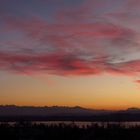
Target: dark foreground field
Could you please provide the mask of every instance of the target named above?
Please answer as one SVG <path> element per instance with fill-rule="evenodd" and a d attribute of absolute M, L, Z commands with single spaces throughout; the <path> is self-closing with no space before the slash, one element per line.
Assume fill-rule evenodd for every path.
<path fill-rule="evenodd" d="M 53 125 L 49 126 L 42 124 L 20 123 L 17 123 L 13 125 L 12 125 L 4 123 L 2 124 L 0 124 L 0 140 L 140 140 L 140 126 L 130 127 L 128 128 L 121 125 L 111 125 L 109 124 L 105 126 L 104 125 L 100 126 L 96 125 L 79 128 L 79 127 L 73 124 L 69 125 L 61 124 L 57 125 Z"/>

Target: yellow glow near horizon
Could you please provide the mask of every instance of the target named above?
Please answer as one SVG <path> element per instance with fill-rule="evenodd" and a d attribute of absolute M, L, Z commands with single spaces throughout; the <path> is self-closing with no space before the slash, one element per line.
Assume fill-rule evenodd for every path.
<path fill-rule="evenodd" d="M 5 73 L 1 73 L 0 90 L 1 90 L 0 95 L 0 104 L 11 104 L 22 105 L 45 106 L 51 106 L 55 105 L 62 106 L 80 106 L 88 108 L 103 109 L 121 109 L 131 107 L 140 107 L 140 101 L 139 103 L 140 95 L 140 90 L 137 84 L 133 83 L 133 79 L 126 77 L 119 77 L 107 75 L 96 76 L 80 77 L 69 77 L 51 76 L 47 77 L 55 82 L 51 84 L 47 83 L 47 79 L 38 78 L 34 77 L 22 76 L 13 75 Z"/>

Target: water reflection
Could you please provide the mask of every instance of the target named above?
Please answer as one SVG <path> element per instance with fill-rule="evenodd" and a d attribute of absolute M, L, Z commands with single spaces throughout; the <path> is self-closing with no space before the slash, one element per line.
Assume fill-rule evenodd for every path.
<path fill-rule="evenodd" d="M 96 122 L 80 121 L 33 121 L 28 123 L 37 124 L 44 124 L 49 126 L 56 125 L 64 124 L 67 125 L 72 125 L 72 124 L 77 126 L 81 128 L 84 127 L 93 126 L 95 125 L 107 127 L 105 126 L 110 125 L 120 125 L 126 127 L 140 126 L 140 122 L 135 121 L 131 122 Z M 14 125 L 19 122 L 0 122 L 0 124 L 7 123 L 11 125 Z"/>

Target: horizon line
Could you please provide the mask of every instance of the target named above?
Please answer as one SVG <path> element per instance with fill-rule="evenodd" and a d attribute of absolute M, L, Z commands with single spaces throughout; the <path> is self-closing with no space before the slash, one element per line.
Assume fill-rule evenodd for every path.
<path fill-rule="evenodd" d="M 0 106 L 9 106 L 22 107 L 33 107 L 37 108 L 38 107 L 43 107 L 41 108 L 46 107 L 51 107 L 49 108 L 54 107 L 59 107 L 72 108 L 79 108 L 93 110 L 104 110 L 113 111 L 122 110 L 135 109 L 140 109 L 139 107 L 131 107 L 125 108 L 115 109 L 111 109 L 97 108 L 89 108 L 81 106 L 75 105 L 75 106 L 61 105 L 50 105 L 52 106 L 44 105 L 41 106 L 37 105 L 24 105 L 10 104 L 0 104 Z"/>

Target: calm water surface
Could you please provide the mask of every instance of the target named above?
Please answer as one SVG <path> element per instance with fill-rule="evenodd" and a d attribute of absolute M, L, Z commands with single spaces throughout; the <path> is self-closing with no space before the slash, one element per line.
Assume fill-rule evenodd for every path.
<path fill-rule="evenodd" d="M 105 126 L 109 124 L 111 124 L 118 125 L 116 124 L 121 125 L 122 125 L 126 127 L 136 126 L 140 126 L 140 122 L 89 122 L 83 121 L 85 122 L 81 121 L 83 122 L 79 121 L 74 121 L 76 122 L 68 121 L 50 121 L 46 122 L 32 122 L 38 124 L 42 123 L 48 125 L 54 125 L 65 124 L 69 124 L 67 125 L 72 124 L 74 124 L 79 127 L 83 127 L 84 126 L 85 127 L 98 124 L 100 126 Z"/>
<path fill-rule="evenodd" d="M 140 126 L 140 122 L 93 122 L 81 121 L 83 122 L 79 121 L 74 121 L 76 122 L 70 121 L 40 121 L 42 122 L 38 121 L 33 122 L 35 121 L 31 122 L 33 124 L 44 124 L 49 126 L 52 125 L 67 124 L 65 125 L 73 124 L 79 127 L 85 127 L 98 124 L 100 126 L 105 126 L 109 124 L 112 124 L 117 125 L 118 124 L 126 127 L 139 126 Z M 17 122 L 8 122 L 8 124 L 13 125 Z M 2 123 L 4 122 L 0 122 L 0 124 Z"/>

